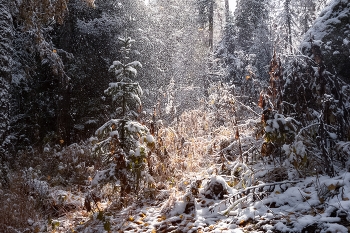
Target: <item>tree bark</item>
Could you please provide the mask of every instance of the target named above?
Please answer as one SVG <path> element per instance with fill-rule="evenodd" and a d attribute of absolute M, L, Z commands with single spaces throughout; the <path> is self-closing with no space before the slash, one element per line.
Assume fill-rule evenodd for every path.
<path fill-rule="evenodd" d="M 209 13 L 208 17 L 209 21 L 209 46 L 212 50 L 213 46 L 213 25 L 214 27 L 213 23 L 214 9 L 214 0 L 211 0 L 209 3 Z"/>
<path fill-rule="evenodd" d="M 9 107 L 10 109 L 9 100 L 10 95 L 9 90 L 9 86 L 11 82 L 12 53 L 12 48 L 13 26 L 13 22 L 9 7 L 10 2 L 7 0 L 0 0 L 0 141 L 4 141 L 9 127 L 9 113 L 10 115 Z"/>
<path fill-rule="evenodd" d="M 71 120 L 70 113 L 69 115 L 70 109 L 70 89 L 69 78 L 63 73 L 61 77 L 60 76 L 59 91 L 58 109 L 57 120 L 57 129 L 60 139 L 59 143 L 62 145 L 69 145 L 70 143 Z"/>
<path fill-rule="evenodd" d="M 292 24 L 292 15 L 291 11 L 290 0 L 286 0 L 285 3 L 286 21 L 288 31 L 287 33 L 287 37 L 288 45 L 290 49 L 290 53 L 292 54 L 293 53 L 292 36 L 292 28 L 291 30 Z"/>

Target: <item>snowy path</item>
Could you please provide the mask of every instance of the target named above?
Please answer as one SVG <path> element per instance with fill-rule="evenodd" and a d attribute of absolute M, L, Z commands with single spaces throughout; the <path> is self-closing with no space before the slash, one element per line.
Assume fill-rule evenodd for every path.
<path fill-rule="evenodd" d="M 191 133 L 194 137 L 187 139 L 189 148 L 181 152 L 181 163 L 186 162 L 189 166 L 184 167 L 175 187 L 168 187 L 168 190 L 157 190 L 168 194 L 161 198 L 135 203 L 122 210 L 106 208 L 107 203 L 102 204 L 104 211 L 100 213 L 88 213 L 84 210 L 70 213 L 56 220 L 60 222 L 59 232 L 65 232 L 72 228 L 79 232 L 91 233 L 96 232 L 147 232 L 151 233 L 182 232 L 215 232 L 219 233 L 264 232 L 350 232 L 350 173 L 344 171 L 338 176 L 332 178 L 320 175 L 297 180 L 289 177 L 286 168 L 277 167 L 267 158 L 259 158 L 251 149 L 254 143 L 261 143 L 252 136 L 253 121 L 249 119 L 239 125 L 241 149 L 245 159 L 241 162 L 239 158 L 239 141 L 232 135 L 235 130 L 224 128 L 217 129 L 216 136 L 201 134 L 196 137 L 191 128 Z M 192 193 L 193 182 L 201 181 L 196 190 Z M 206 147 L 212 153 L 206 153 L 199 148 Z M 192 156 L 185 156 L 192 150 Z M 219 187 L 219 191 L 215 193 L 215 188 Z M 247 158 L 250 163 L 245 164 Z M 190 158 L 196 162 L 188 161 Z"/>

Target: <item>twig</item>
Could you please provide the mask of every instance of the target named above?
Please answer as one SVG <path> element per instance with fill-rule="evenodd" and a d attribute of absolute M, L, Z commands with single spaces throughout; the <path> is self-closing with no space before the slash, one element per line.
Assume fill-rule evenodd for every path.
<path fill-rule="evenodd" d="M 349 216 L 349 212 L 341 205 L 341 203 L 339 199 L 339 195 L 337 195 L 337 197 L 338 203 L 340 208 L 344 210 L 342 211 L 345 211 Z M 341 188 L 343 188 L 342 191 L 342 197 L 344 193 L 344 187 Z"/>
<path fill-rule="evenodd" d="M 253 110 L 253 109 L 248 106 L 245 105 L 236 99 L 235 102 L 239 103 L 241 105 L 249 110 L 255 114 L 255 115 L 260 116 L 260 114 L 259 114 Z"/>
<path fill-rule="evenodd" d="M 298 187 L 298 190 L 305 201 L 306 202 L 308 203 L 311 208 L 315 211 L 315 213 L 321 216 L 321 214 L 319 214 L 317 210 L 312 206 L 311 205 L 307 200 L 306 198 L 302 193 Z"/>
<path fill-rule="evenodd" d="M 228 209 L 223 212 L 226 213 L 234 208 L 234 206 L 238 204 L 237 201 L 241 201 L 248 197 L 250 193 L 250 189 L 254 189 L 252 190 L 262 188 L 266 186 L 274 186 L 284 184 L 293 183 L 297 183 L 300 181 L 283 181 L 281 182 L 277 182 L 273 183 L 263 184 L 258 185 L 249 187 L 236 193 L 229 196 L 228 199 L 226 199 L 218 203 L 211 207 L 211 209 L 215 208 L 216 206 L 220 205 L 225 202 L 227 202 L 227 201 L 235 196 L 242 195 L 247 195 L 243 197 L 242 197 L 235 201 L 233 203 Z M 248 190 L 249 192 L 247 192 Z M 225 215 L 224 213 L 223 215 Z"/>
<path fill-rule="evenodd" d="M 270 183 L 257 185 L 255 186 L 248 187 L 243 190 L 239 192 L 234 194 L 234 195 L 241 194 L 242 194 L 248 190 L 260 188 L 267 186 L 274 186 L 283 184 L 292 183 L 297 183 L 300 181 L 282 181 L 280 182 Z"/>
<path fill-rule="evenodd" d="M 269 207 L 264 203 L 263 202 L 259 196 L 259 195 L 254 194 L 266 208 L 275 216 L 276 216 L 276 215 L 273 210 L 269 209 L 271 208 Z"/>
<path fill-rule="evenodd" d="M 221 212 L 219 212 L 219 214 L 224 215 L 228 215 L 229 212 L 236 206 L 240 203 L 245 200 L 249 197 L 253 195 L 253 194 L 249 195 L 248 195 L 241 198 L 237 200 L 233 203 L 230 206 L 230 207 L 225 210 Z M 219 205 L 221 203 L 223 202 L 221 202 L 217 204 L 210 209 L 212 209 Z"/>

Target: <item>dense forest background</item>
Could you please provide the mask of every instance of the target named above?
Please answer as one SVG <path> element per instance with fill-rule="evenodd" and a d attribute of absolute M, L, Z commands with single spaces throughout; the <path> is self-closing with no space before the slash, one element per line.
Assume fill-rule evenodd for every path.
<path fill-rule="evenodd" d="M 81 228 L 76 224 L 71 229 L 89 232 L 99 221 L 103 223 L 101 230 L 114 231 L 125 229 L 108 220 L 108 210 L 115 214 L 143 200 L 166 203 L 165 209 L 181 195 L 185 196 L 186 208 L 182 211 L 187 214 L 193 214 L 193 200 L 201 193 L 207 198 L 225 199 L 220 193 L 230 194 L 224 187 L 242 190 L 261 184 L 296 180 L 319 176 L 336 177 L 349 173 L 350 139 L 350 3 L 346 0 L 288 0 L 278 1 L 256 0 L 238 0 L 232 8 L 233 1 L 205 0 L 0 0 L 0 200 L 2 216 L 11 215 L 0 219 L 0 232 L 27 232 L 60 231 L 56 219 L 74 211 L 83 211 L 92 222 Z M 192 182 L 182 180 L 199 176 L 206 169 L 226 180 L 224 184 L 205 176 Z M 331 195 L 317 192 L 318 204 L 310 204 L 314 210 L 324 203 Z M 184 184 L 183 193 L 171 193 L 176 183 Z M 347 190 L 345 183 L 334 188 L 327 183 L 328 191 Z M 76 197 L 78 203 L 67 203 L 67 192 Z M 195 185 L 202 179 L 210 179 L 208 186 Z M 65 194 L 52 194 L 54 190 L 64 190 Z M 256 173 L 262 166 L 267 171 L 263 174 Z M 104 209 L 96 203 L 107 203 Z M 350 198 L 343 196 L 343 202 Z"/>

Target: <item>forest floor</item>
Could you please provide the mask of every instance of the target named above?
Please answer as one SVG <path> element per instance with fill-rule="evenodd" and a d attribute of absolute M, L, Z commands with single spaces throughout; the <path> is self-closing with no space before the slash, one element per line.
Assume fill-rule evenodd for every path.
<path fill-rule="evenodd" d="M 173 145 L 173 154 L 169 145 L 170 160 L 168 177 L 159 182 L 153 192 L 141 197 L 130 197 L 127 207 L 121 208 L 117 199 L 107 195 L 100 197 L 94 195 L 90 187 L 75 186 L 49 185 L 49 181 L 53 183 L 54 178 L 48 176 L 46 180 L 30 178 L 31 197 L 46 196 L 40 204 L 46 206 L 44 218 L 34 214 L 39 209 L 36 204 L 30 210 L 33 214 L 29 218 L 27 211 L 18 212 L 22 214 L 21 230 L 15 230 L 16 227 L 7 227 L 6 232 L 148 232 L 307 232 L 350 232 L 350 172 L 338 170 L 336 176 L 332 177 L 316 174 L 305 177 L 293 166 L 282 165 L 278 158 L 261 157 L 260 150 L 263 139 L 256 139 L 254 130 L 257 122 L 253 117 L 235 124 L 209 125 L 215 115 L 203 116 L 203 112 L 193 111 L 184 116 L 179 123 L 164 130 L 162 136 L 164 140 Z M 18 198 L 6 192 L 0 199 L 8 202 L 6 206 L 11 206 L 11 197 L 18 202 Z M 82 180 L 94 173 L 92 167 L 88 167 L 82 172 Z M 90 196 L 91 211 L 86 211 L 86 196 Z M 195 123 L 193 127 L 186 127 L 201 115 L 201 123 Z M 73 169 L 75 170 L 87 161 L 83 157 L 81 162 Z M 61 161 L 57 165 L 59 169 L 64 169 L 65 165 Z M 76 146 L 79 156 L 87 155 Z M 174 141 L 182 145 L 181 150 L 177 150 Z M 24 202 L 28 210 L 30 202 Z M 65 152 L 61 152 L 60 157 L 64 158 Z M 107 190 L 98 190 L 102 193 L 107 193 Z M 180 135 L 187 137 L 184 142 Z M 3 213 L 10 211 L 4 207 Z M 68 150 L 68 155 L 74 153 Z M 239 128 L 238 138 L 236 132 Z M 61 177 L 64 172 L 60 170 Z"/>
<path fill-rule="evenodd" d="M 225 185 L 223 177 L 219 176 L 212 176 L 208 178 L 201 177 L 204 181 L 213 184 L 223 184 L 224 188 L 217 185 L 218 196 L 227 188 L 228 195 L 225 195 L 221 198 L 205 194 L 205 187 L 199 189 L 199 194 L 193 201 L 193 205 L 188 200 L 184 200 L 185 192 L 170 190 L 170 195 L 163 200 L 150 201 L 141 203 L 136 203 L 122 210 L 115 210 L 106 203 L 98 203 L 99 209 L 95 208 L 95 213 L 89 213 L 84 210 L 68 212 L 62 217 L 53 220 L 53 226 L 57 223 L 54 231 L 61 232 L 75 231 L 80 232 L 211 232 L 349 232 L 350 228 L 349 214 L 350 204 L 350 173 L 344 172 L 341 176 L 330 178 L 325 176 L 315 177 L 309 177 L 303 180 L 292 182 L 285 181 L 270 183 L 262 183 L 256 186 L 238 190 Z"/>
<path fill-rule="evenodd" d="M 339 171 L 335 177 L 316 174 L 312 176 L 300 178 L 300 174 L 291 165 L 289 169 L 278 165 L 278 160 L 256 156 L 253 151 L 257 142 L 253 139 L 252 120 L 241 121 L 239 139 L 232 133 L 227 133 L 227 127 L 221 127 L 217 129 L 217 134 L 204 135 L 199 133 L 187 139 L 193 144 L 191 159 L 188 155 L 185 160 L 181 162 L 183 169 L 175 182 L 165 188 L 157 190 L 151 198 L 140 197 L 128 207 L 121 210 L 115 207 L 115 203 L 106 200 L 94 199 L 92 211 L 88 212 L 82 207 L 84 202 L 82 193 L 68 195 L 62 191 L 55 194 L 58 203 L 60 197 L 65 196 L 65 206 L 81 206 L 70 210 L 66 208 L 62 215 L 51 220 L 52 232 L 59 232 L 175 232 L 345 232 L 350 232 L 350 173 L 345 171 Z M 201 142 L 210 153 L 196 153 L 195 149 Z M 226 134 L 226 144 L 223 146 L 212 142 Z M 233 151 L 233 157 L 229 154 L 223 155 L 223 149 Z M 242 157 L 237 155 L 239 146 L 242 151 Z M 174 159 L 175 163 L 179 164 L 179 160 Z"/>

